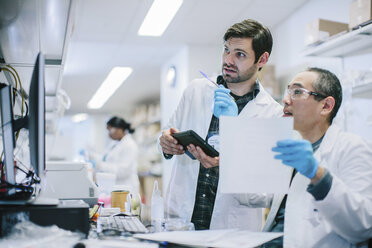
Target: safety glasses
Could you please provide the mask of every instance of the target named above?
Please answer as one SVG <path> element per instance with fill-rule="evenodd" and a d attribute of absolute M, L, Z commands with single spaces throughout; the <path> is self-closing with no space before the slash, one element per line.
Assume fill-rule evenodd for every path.
<path fill-rule="evenodd" d="M 319 97 L 325 98 L 328 97 L 324 95 L 316 92 L 310 91 L 306 89 L 302 88 L 288 88 L 286 91 L 289 96 L 290 94 L 291 99 L 306 99 L 311 95 L 313 95 Z"/>

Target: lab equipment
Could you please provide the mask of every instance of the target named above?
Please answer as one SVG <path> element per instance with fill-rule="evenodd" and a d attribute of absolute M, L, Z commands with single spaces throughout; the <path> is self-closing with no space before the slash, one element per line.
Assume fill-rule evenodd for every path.
<path fill-rule="evenodd" d="M 89 220 L 89 206 L 83 200 L 60 200 L 58 205 L 46 205 L 42 206 L 38 205 L 27 205 L 23 206 L 5 205 L 0 205 L 0 237 L 7 235 L 8 233 L 15 224 L 27 220 L 31 221 L 36 224 L 43 226 L 57 225 L 57 226 L 66 230 L 77 231 L 83 232 L 87 238 L 90 229 Z"/>
<path fill-rule="evenodd" d="M 159 189 L 157 180 L 155 180 L 154 185 L 151 202 L 151 224 L 155 232 L 157 232 L 162 231 L 162 227 L 164 219 L 164 204 L 163 199 L 161 195 L 161 191 Z"/>
<path fill-rule="evenodd" d="M 92 220 L 96 219 L 95 220 L 97 219 L 96 214 L 97 216 L 100 212 L 101 208 L 103 208 L 104 204 L 103 202 L 98 202 L 91 210 L 90 208 L 89 215 L 89 219 L 91 220 L 94 219 Z"/>
<path fill-rule="evenodd" d="M 165 231 L 191 231 L 195 230 L 194 224 L 191 222 L 184 219 L 178 218 L 169 218 L 165 220 L 164 227 Z"/>
<path fill-rule="evenodd" d="M 186 147 L 190 144 L 194 144 L 192 145 L 199 146 L 208 156 L 212 157 L 216 157 L 220 154 L 210 145 L 204 140 L 195 132 L 192 130 L 182 131 L 184 132 L 173 133 L 172 135 L 179 143 L 179 144 L 183 146 L 186 151 L 187 149 Z M 191 154 L 187 154 L 193 159 L 195 159 Z"/>
<path fill-rule="evenodd" d="M 29 114 L 14 121 L 9 85 L 1 89 L 1 110 L 4 148 L 5 154 L 5 170 L 6 174 L 5 183 L 1 177 L 2 185 L 7 185 L 0 195 L 1 199 L 6 201 L 13 200 L 19 200 L 18 204 L 25 204 L 32 196 L 36 196 L 36 186 L 40 184 L 45 170 L 45 93 L 44 70 L 44 58 L 40 52 L 37 57 L 30 84 L 29 101 Z M 13 155 L 15 144 L 13 131 L 17 131 L 23 128 L 29 128 L 29 145 L 31 166 L 34 168 L 27 173 L 28 181 L 27 185 L 16 184 L 14 169 L 14 159 Z"/>
<path fill-rule="evenodd" d="M 313 151 L 312 146 L 310 142 L 306 140 L 294 140 L 288 139 L 286 140 L 281 140 L 277 142 L 277 146 L 271 149 L 272 151 L 281 153 L 274 156 L 275 159 L 282 160 L 283 164 L 293 167 L 303 175 L 311 179 L 315 176 L 318 168 L 318 162 L 313 155 Z"/>
<path fill-rule="evenodd" d="M 130 193 L 130 194 L 127 195 L 127 199 L 125 207 L 127 213 L 129 213 L 132 215 L 137 216 L 141 216 L 142 205 L 141 201 L 141 197 L 139 193 L 135 194 Z"/>
<path fill-rule="evenodd" d="M 238 114 L 238 108 L 236 103 L 229 93 L 230 93 L 230 90 L 225 88 L 221 85 L 219 88 L 214 91 L 214 108 L 213 113 L 218 119 L 221 115 L 230 116 L 237 116 Z"/>
<path fill-rule="evenodd" d="M 118 216 L 100 217 L 98 218 L 97 225 L 97 232 L 100 233 L 104 233 L 108 230 L 112 230 L 116 231 L 119 235 L 122 233 L 128 232 L 133 233 L 145 233 L 149 232 L 147 229 L 137 217 L 132 216 L 128 216 L 116 215 Z"/>
<path fill-rule="evenodd" d="M 89 164 L 85 162 L 78 162 L 56 161 L 48 161 L 46 164 L 46 185 L 44 193 L 43 191 L 43 196 L 48 197 L 54 197 L 60 199 L 82 199 L 91 206 L 97 203 L 98 199 L 98 189 L 94 182 L 89 178 L 87 169 Z"/>
<path fill-rule="evenodd" d="M 127 199 L 127 195 L 129 194 L 129 190 L 127 190 L 127 186 L 121 185 L 115 185 L 114 188 L 115 188 L 111 193 L 111 207 L 119 207 L 122 213 L 127 211 L 129 210 L 125 208 L 125 206 Z"/>

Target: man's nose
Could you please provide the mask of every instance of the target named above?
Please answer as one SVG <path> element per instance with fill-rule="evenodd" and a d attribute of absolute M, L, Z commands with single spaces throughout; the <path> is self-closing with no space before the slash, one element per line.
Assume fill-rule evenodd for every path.
<path fill-rule="evenodd" d="M 226 54 L 224 59 L 224 63 L 230 66 L 230 65 L 234 65 L 234 62 L 232 54 L 230 53 L 231 54 Z"/>
<path fill-rule="evenodd" d="M 284 105 L 290 105 L 292 101 L 291 96 L 290 98 L 290 94 L 287 93 L 284 97 L 282 101 Z"/>

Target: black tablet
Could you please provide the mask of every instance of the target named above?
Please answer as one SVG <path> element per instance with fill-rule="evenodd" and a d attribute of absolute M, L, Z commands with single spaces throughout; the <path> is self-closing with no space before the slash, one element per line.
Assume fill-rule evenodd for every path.
<path fill-rule="evenodd" d="M 185 131 L 172 134 L 173 137 L 177 140 L 179 144 L 183 146 L 186 151 L 187 151 L 187 147 L 190 143 L 196 146 L 199 146 L 208 156 L 213 157 L 219 156 L 219 153 L 210 145 L 195 132 L 192 130 L 187 130 L 189 131 Z M 194 158 L 190 156 L 191 158 L 196 159 Z"/>

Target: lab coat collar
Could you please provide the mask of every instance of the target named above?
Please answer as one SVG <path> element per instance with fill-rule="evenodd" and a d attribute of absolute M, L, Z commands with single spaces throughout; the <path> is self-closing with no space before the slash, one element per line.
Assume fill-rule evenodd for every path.
<path fill-rule="evenodd" d="M 327 130 L 324 137 L 322 142 L 317 152 L 315 153 L 318 153 L 320 157 L 322 157 L 327 154 L 330 153 L 334 146 L 334 145 L 337 141 L 337 139 L 336 139 L 341 131 L 341 129 L 337 126 L 333 124 Z"/>
<path fill-rule="evenodd" d="M 249 117 L 249 118 L 258 116 L 260 110 L 264 108 L 268 105 L 273 101 L 271 97 L 265 90 L 263 86 L 259 83 L 260 91 L 256 97 L 250 101 L 248 102 L 239 115 L 239 116 L 243 116 Z"/>

